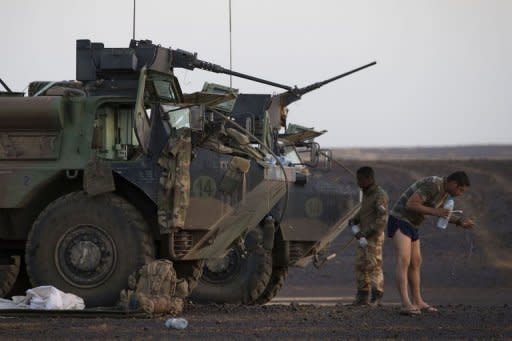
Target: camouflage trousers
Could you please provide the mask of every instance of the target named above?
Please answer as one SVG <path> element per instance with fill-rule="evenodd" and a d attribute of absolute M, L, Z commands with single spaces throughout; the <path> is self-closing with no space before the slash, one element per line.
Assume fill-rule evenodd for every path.
<path fill-rule="evenodd" d="M 164 234 L 169 233 L 176 229 L 183 228 L 185 224 L 186 214 L 190 199 L 190 166 L 192 149 L 191 140 L 191 132 L 187 129 L 183 129 L 180 133 L 178 137 L 170 138 L 167 144 L 164 148 L 158 162 L 162 170 L 160 178 L 160 186 L 158 194 L 158 221 L 160 229 L 160 233 Z"/>
<path fill-rule="evenodd" d="M 368 246 L 364 248 L 357 246 L 355 267 L 357 286 L 357 291 L 369 291 L 371 287 L 383 292 L 384 290 L 384 278 L 382 266 L 383 258 L 383 246 L 385 237 L 384 232 L 376 236 L 368 239 Z"/>

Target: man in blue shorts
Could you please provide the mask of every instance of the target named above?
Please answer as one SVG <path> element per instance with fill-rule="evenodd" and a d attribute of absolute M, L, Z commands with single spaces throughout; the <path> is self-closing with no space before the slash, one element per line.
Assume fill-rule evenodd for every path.
<path fill-rule="evenodd" d="M 422 298 L 420 288 L 421 254 L 418 227 L 424 220 L 426 215 L 448 218 L 450 211 L 446 209 L 441 206 L 448 196 L 455 197 L 460 196 L 470 185 L 469 179 L 465 172 L 459 171 L 453 173 L 446 178 L 435 176 L 426 177 L 412 184 L 400 197 L 391 210 L 388 222 L 388 236 L 393 239 L 396 257 L 396 281 L 402 304 L 401 314 L 415 315 L 425 311 L 434 312 L 438 310 L 426 303 Z M 451 217 L 450 222 L 467 229 L 472 228 L 475 223 L 470 219 L 466 219 Z M 409 285 L 411 289 L 412 301 L 409 297 L 408 289 Z"/>

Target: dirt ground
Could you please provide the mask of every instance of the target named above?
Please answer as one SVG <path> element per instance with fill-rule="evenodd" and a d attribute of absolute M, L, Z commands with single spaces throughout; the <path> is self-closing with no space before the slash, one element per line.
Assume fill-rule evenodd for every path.
<path fill-rule="evenodd" d="M 393 278 L 393 251 L 390 242 L 386 242 L 384 250 L 384 268 L 386 283 L 384 306 L 380 308 L 357 308 L 346 305 L 355 293 L 353 271 L 355 244 L 343 249 L 351 235 L 345 231 L 330 247 L 338 256 L 320 269 L 310 266 L 304 269 L 291 269 L 285 285 L 275 301 L 283 304 L 250 307 L 189 305 L 182 315 L 189 321 L 189 327 L 181 331 L 164 328 L 165 317 L 150 319 L 135 319 L 48 317 L 8 317 L 0 315 L 0 339 L 12 340 L 99 339 L 131 339 L 146 340 L 171 339 L 356 339 L 360 338 L 435 339 L 512 339 L 512 227 L 512 160 L 418 161 L 409 160 L 372 162 L 346 161 L 346 165 L 352 169 L 367 164 L 375 168 L 379 183 L 388 191 L 392 203 L 403 190 L 417 178 L 429 175 L 447 175 L 454 170 L 466 170 L 472 182 L 471 190 L 457 201 L 455 207 L 476 218 L 478 227 L 469 233 L 452 226 L 443 231 L 436 229 L 431 219 L 420 230 L 421 245 L 424 257 L 422 277 L 425 299 L 440 309 L 438 314 L 427 313 L 412 317 L 398 315 L 398 300 Z M 332 305 L 289 304 L 290 300 L 307 301 L 306 296 L 317 300 L 321 297 Z"/>
<path fill-rule="evenodd" d="M 512 306 L 506 305 L 489 307 L 464 305 L 440 306 L 440 314 L 425 314 L 413 317 L 398 315 L 398 307 L 389 305 L 379 308 L 356 308 L 348 306 L 277 305 L 255 307 L 213 306 L 189 306 L 184 314 L 190 325 L 184 330 L 167 329 L 164 325 L 165 318 L 145 319 L 105 319 L 49 318 L 0 318 L 0 338 L 8 340 L 85 340 L 98 339 L 121 340 L 210 339 L 285 339 L 289 340 L 304 339 L 357 339 L 362 338 L 381 339 L 385 338 L 404 339 L 512 339 Z"/>

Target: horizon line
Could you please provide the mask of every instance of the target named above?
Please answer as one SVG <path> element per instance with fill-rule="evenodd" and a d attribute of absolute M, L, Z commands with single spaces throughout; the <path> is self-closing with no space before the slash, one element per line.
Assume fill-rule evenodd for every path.
<path fill-rule="evenodd" d="M 512 143 L 507 144 L 490 143 L 486 144 L 470 144 L 438 145 L 425 145 L 403 146 L 392 145 L 390 146 L 327 146 L 326 144 L 325 148 L 336 149 L 413 149 L 434 148 L 439 148 L 437 149 L 446 148 L 458 148 L 491 147 L 501 147 L 505 148 L 509 147 L 512 148 Z"/>

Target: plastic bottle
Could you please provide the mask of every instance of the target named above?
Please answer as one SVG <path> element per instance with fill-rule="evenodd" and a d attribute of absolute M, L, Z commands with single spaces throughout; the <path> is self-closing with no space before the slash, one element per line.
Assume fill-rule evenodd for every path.
<path fill-rule="evenodd" d="M 359 225 L 355 224 L 357 225 L 352 225 L 351 228 L 353 234 L 356 235 L 360 232 L 360 230 Z"/>
<path fill-rule="evenodd" d="M 359 243 L 360 247 L 364 249 L 365 248 L 368 246 L 368 242 L 366 238 L 365 237 L 361 237 L 359 240 Z"/>
<path fill-rule="evenodd" d="M 165 325 L 167 328 L 180 329 L 184 329 L 188 326 L 188 322 L 186 319 L 182 318 L 171 318 L 165 321 Z"/>
<path fill-rule="evenodd" d="M 267 154 L 265 158 L 265 161 L 269 164 L 273 166 L 275 166 L 277 162 L 276 163 L 276 159 L 272 156 L 273 155 Z"/>
<path fill-rule="evenodd" d="M 437 227 L 441 229 L 446 229 L 447 226 L 454 207 L 454 199 L 450 196 L 448 196 L 443 206 L 443 208 L 447 209 L 450 211 L 448 217 L 446 218 L 441 217 L 439 218 L 437 223 Z"/>

